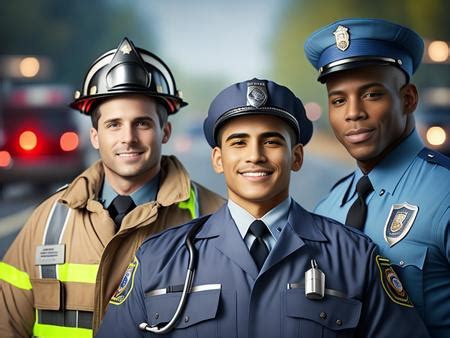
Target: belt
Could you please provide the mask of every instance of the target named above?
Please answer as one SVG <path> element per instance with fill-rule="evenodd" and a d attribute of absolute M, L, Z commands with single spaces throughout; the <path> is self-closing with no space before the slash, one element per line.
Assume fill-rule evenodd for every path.
<path fill-rule="evenodd" d="M 88 311 L 70 310 L 60 310 L 56 311 L 50 310 L 38 310 L 38 323 L 52 325 L 68 327 L 76 327 L 81 328 L 92 329 L 93 312 Z"/>

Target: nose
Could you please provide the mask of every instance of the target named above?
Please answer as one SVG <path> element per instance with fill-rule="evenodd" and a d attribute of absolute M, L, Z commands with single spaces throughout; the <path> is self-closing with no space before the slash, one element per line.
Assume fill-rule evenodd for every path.
<path fill-rule="evenodd" d="M 264 145 L 263 145 L 258 142 L 253 142 L 249 145 L 248 150 L 248 155 L 247 162 L 254 163 L 258 163 L 265 162 L 266 158 L 264 149 Z"/>
<path fill-rule="evenodd" d="M 122 143 L 130 144 L 136 142 L 137 138 L 137 136 L 135 128 L 133 128 L 133 126 L 129 124 L 126 124 L 122 129 Z"/>
<path fill-rule="evenodd" d="M 345 117 L 346 121 L 356 121 L 365 118 L 366 114 L 364 107 L 360 99 L 355 97 L 356 98 L 351 98 L 348 103 L 347 106 Z"/>

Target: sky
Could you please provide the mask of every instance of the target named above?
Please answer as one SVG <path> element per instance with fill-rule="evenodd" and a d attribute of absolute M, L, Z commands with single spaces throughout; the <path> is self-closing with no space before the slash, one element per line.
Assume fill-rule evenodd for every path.
<path fill-rule="evenodd" d="M 142 13 L 151 13 L 151 29 L 155 30 L 157 34 L 156 38 L 160 53 L 174 68 L 185 68 L 197 75 L 215 75 L 239 81 L 257 75 L 265 75 L 269 73 L 271 65 L 270 41 L 274 32 L 274 27 L 280 18 L 285 1 L 270 0 L 260 1 L 252 0 L 204 1 L 200 0 L 180 1 L 173 0 L 161 1 L 152 1 L 140 0 L 139 5 L 142 9 Z"/>

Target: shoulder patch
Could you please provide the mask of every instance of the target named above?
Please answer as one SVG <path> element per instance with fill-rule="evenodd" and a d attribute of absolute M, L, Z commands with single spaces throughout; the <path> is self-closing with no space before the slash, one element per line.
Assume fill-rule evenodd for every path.
<path fill-rule="evenodd" d="M 392 267 L 389 260 L 377 254 L 376 259 L 376 263 L 378 268 L 380 272 L 380 277 L 383 288 L 386 293 L 393 302 L 406 307 L 414 307 L 414 306 L 396 273 Z"/>
<path fill-rule="evenodd" d="M 118 288 L 114 293 L 110 301 L 110 303 L 115 305 L 119 305 L 124 302 L 133 288 L 134 283 L 134 279 L 135 273 L 139 263 L 135 255 L 132 261 L 128 266 Z"/>
<path fill-rule="evenodd" d="M 443 154 L 437 151 L 426 148 L 423 148 L 419 154 L 418 156 L 424 160 L 428 162 L 433 164 L 437 164 L 448 169 L 450 169 L 450 158 Z"/>

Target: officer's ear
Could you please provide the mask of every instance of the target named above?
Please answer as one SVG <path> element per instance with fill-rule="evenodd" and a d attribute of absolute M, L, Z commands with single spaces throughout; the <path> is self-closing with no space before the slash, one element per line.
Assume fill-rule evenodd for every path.
<path fill-rule="evenodd" d="M 213 148 L 211 154 L 211 160 L 214 171 L 218 174 L 220 174 L 224 172 L 223 168 L 222 159 L 221 148 L 216 146 L 216 147 Z"/>
<path fill-rule="evenodd" d="M 300 170 L 302 166 L 303 160 L 303 145 L 299 143 L 292 147 L 292 155 L 291 153 L 292 159 L 291 170 L 296 172 Z"/>
<path fill-rule="evenodd" d="M 162 144 L 164 144 L 168 142 L 170 138 L 172 130 L 172 126 L 170 122 L 167 121 L 163 126 L 163 133 Z"/>
<path fill-rule="evenodd" d="M 414 112 L 418 104 L 419 97 L 418 95 L 418 91 L 415 85 L 411 83 L 407 83 L 407 84 L 403 86 L 400 90 L 400 95 L 402 100 L 403 110 L 405 114 L 410 114 Z"/>
<path fill-rule="evenodd" d="M 90 133 L 90 140 L 93 147 L 98 150 L 99 149 L 98 136 L 98 132 L 96 128 L 92 127 L 91 126 Z"/>

